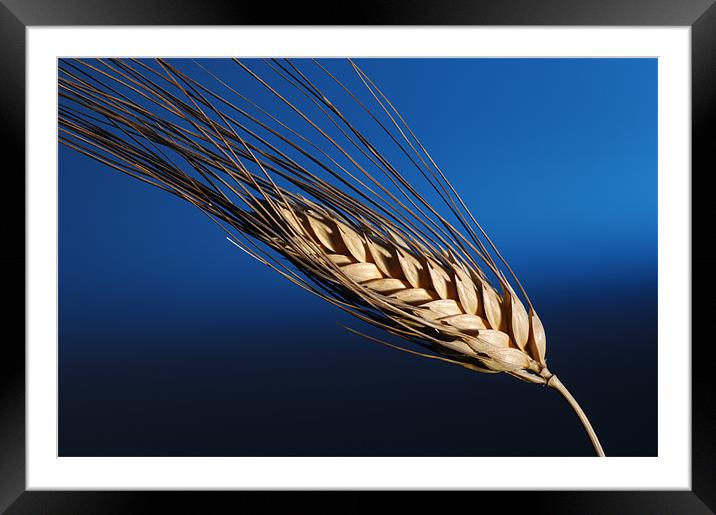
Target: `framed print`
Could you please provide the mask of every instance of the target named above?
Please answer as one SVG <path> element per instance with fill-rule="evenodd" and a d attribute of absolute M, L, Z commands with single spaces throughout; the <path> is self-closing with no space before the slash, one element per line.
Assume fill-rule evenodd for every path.
<path fill-rule="evenodd" d="M 554 513 L 594 512 L 709 513 L 713 508 L 713 405 L 707 380 L 710 347 L 698 335 L 712 304 L 697 295 L 713 284 L 708 246 L 698 244 L 692 229 L 711 220 L 705 196 L 713 109 L 713 39 L 716 12 L 709 2 L 683 3 L 678 13 L 656 2 L 627 4 L 617 14 L 586 3 L 583 11 L 556 2 L 510 11 L 487 2 L 442 9 L 425 1 L 423 11 L 364 10 L 351 20 L 295 13 L 237 15 L 226 5 L 167 7 L 161 2 L 100 10 L 77 1 L 63 6 L 8 2 L 2 13 L 7 93 L 2 97 L 8 153 L 20 159 L 10 180 L 8 201 L 6 219 L 26 222 L 7 225 L 7 284 L 23 293 L 6 314 L 19 334 L 7 337 L 3 395 L 2 467 L 8 473 L 0 498 L 7 513 L 33 513 L 50 505 L 55 513 L 128 512 L 176 505 L 179 512 L 207 511 L 219 499 L 264 506 L 268 502 L 357 511 L 373 502 L 376 490 L 431 491 L 534 502 Z M 438 496 L 419 501 L 427 508 L 445 501 Z"/>

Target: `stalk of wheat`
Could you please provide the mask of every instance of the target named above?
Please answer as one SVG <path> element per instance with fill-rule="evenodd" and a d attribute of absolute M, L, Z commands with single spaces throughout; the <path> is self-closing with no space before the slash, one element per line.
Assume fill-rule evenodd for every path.
<path fill-rule="evenodd" d="M 588 418 L 558 378 L 546 368 L 546 334 L 536 311 L 514 273 L 422 144 L 384 94 L 352 60 L 348 67 L 368 95 L 371 107 L 318 61 L 311 61 L 314 70 L 340 90 L 391 142 L 446 207 L 452 219 L 443 215 L 318 85 L 303 66 L 289 60 L 265 60 L 265 68 L 284 90 L 239 60 L 233 62 L 299 122 L 302 129 L 233 88 L 231 84 L 200 63 L 194 63 L 215 86 L 210 87 L 165 60 L 103 59 L 59 61 L 59 142 L 94 159 L 188 201 L 210 216 L 237 246 L 293 282 L 367 322 L 397 336 L 413 347 L 404 347 L 349 329 L 368 338 L 404 351 L 486 373 L 506 373 L 525 381 L 549 386 L 563 395 L 580 419 L 598 455 L 605 455 Z M 287 89 L 311 108 L 310 114 L 289 98 Z"/>

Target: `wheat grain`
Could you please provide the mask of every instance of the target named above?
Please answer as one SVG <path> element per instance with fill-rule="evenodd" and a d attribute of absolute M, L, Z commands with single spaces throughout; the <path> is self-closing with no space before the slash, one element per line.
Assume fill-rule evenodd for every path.
<path fill-rule="evenodd" d="M 467 269 L 465 265 L 448 255 L 436 255 L 423 248 L 418 254 L 404 242 L 382 240 L 370 226 L 358 230 L 316 206 L 310 208 L 295 206 L 278 210 L 283 222 L 295 231 L 295 236 L 282 243 L 281 251 L 298 260 L 310 247 L 313 261 L 322 263 L 329 275 L 334 274 L 336 283 L 363 294 L 369 300 L 377 297 L 394 312 L 395 322 L 400 323 L 400 316 L 414 328 L 420 328 L 422 338 L 430 341 L 450 355 L 456 354 L 479 361 L 485 372 L 526 370 L 539 374 L 546 364 L 539 352 L 531 353 L 527 345 L 529 333 L 537 335 L 535 339 L 544 342 L 544 333 L 536 313 L 529 319 L 521 302 L 509 288 L 502 299 L 485 278 Z"/>

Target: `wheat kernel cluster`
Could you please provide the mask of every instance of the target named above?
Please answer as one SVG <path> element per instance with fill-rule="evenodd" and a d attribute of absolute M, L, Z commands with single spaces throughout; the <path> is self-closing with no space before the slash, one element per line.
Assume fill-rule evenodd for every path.
<path fill-rule="evenodd" d="M 534 310 L 530 314 L 506 281 L 503 295 L 499 295 L 486 279 L 449 256 L 431 255 L 425 248 L 421 254 L 413 253 L 407 244 L 394 235 L 391 241 L 383 241 L 364 227 L 361 232 L 316 207 L 306 208 L 278 208 L 280 215 L 293 231 L 293 245 L 284 245 L 284 253 L 309 252 L 315 260 L 323 257 L 336 267 L 326 265 L 352 282 L 382 297 L 389 303 L 419 317 L 419 322 L 409 321 L 429 335 L 439 334 L 433 339 L 449 354 L 457 354 L 478 360 L 485 372 L 528 370 L 538 373 L 545 368 L 544 358 L 546 339 L 542 323 Z"/>

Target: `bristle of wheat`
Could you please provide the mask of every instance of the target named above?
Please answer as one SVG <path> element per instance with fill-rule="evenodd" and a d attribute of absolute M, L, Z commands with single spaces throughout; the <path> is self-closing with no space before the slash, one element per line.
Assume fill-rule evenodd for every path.
<path fill-rule="evenodd" d="M 276 131 L 273 116 L 263 111 L 269 119 L 256 118 L 160 58 L 153 69 L 142 62 L 72 61 L 62 66 L 59 81 L 61 96 L 71 104 L 60 109 L 61 142 L 116 169 L 174 193 L 200 208 L 231 234 L 246 236 L 255 250 L 240 247 L 288 279 L 370 323 L 477 370 L 538 372 L 546 366 L 544 329 L 519 281 L 425 149 L 421 146 L 394 109 L 386 110 L 403 140 L 416 154 L 414 163 L 460 226 L 442 216 L 322 94 L 315 97 L 351 130 L 342 132 L 394 187 L 387 188 L 328 135 L 319 130 L 331 147 L 353 163 L 350 172 L 326 152 L 313 153 L 318 146 L 286 125 Z M 236 63 L 306 121 L 320 129 L 310 118 L 237 59 Z M 255 132 L 269 132 L 313 163 L 309 168 Z M 189 173 L 171 163 L 161 148 L 173 152 L 194 171 Z M 506 267 L 527 303 L 529 312 L 504 275 L 496 258 Z M 144 100 L 166 106 L 171 113 L 153 113 L 143 105 Z M 87 77 L 88 71 L 112 80 L 113 88 Z M 127 89 L 128 99 L 120 101 L 114 86 Z M 291 76 L 313 91 L 319 91 L 304 77 Z M 258 243 L 266 244 L 282 256 L 267 255 Z M 351 63 L 362 81 L 365 75 Z M 496 277 L 495 288 L 487 277 Z M 292 260 L 288 266 L 281 256 Z"/>

